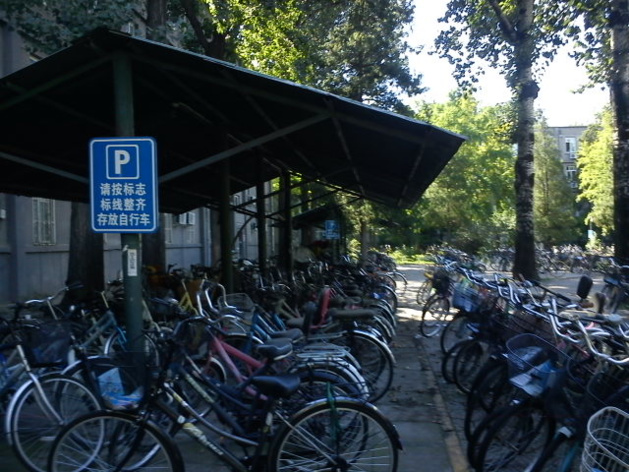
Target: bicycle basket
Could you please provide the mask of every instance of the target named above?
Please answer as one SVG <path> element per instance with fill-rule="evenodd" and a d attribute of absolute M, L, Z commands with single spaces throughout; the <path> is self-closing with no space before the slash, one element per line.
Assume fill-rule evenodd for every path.
<path fill-rule="evenodd" d="M 453 291 L 452 304 L 453 307 L 462 311 L 472 313 L 480 310 L 484 301 L 484 297 L 478 287 L 465 279 L 456 284 Z"/>
<path fill-rule="evenodd" d="M 618 400 L 617 395 L 627 383 L 628 375 L 625 369 L 619 368 L 602 372 L 598 372 L 591 377 L 586 385 L 585 398 L 582 405 L 582 409 L 588 416 L 594 412 L 604 407 L 613 406 Z M 623 396 L 621 401 L 625 401 Z"/>
<path fill-rule="evenodd" d="M 554 339 L 554 334 L 549 319 L 543 316 L 521 309 L 517 309 L 510 312 L 505 313 L 497 319 L 503 330 L 503 338 L 505 342 L 509 339 L 518 335 L 526 333 L 534 334 L 547 341 Z"/>
<path fill-rule="evenodd" d="M 604 471 L 609 472 L 626 472 L 629 468 L 629 413 L 613 407 L 607 407 L 600 410 L 590 417 L 587 426 L 587 432 L 582 456 L 581 471 L 586 472 Z"/>
<path fill-rule="evenodd" d="M 157 366 L 151 365 L 148 361 L 151 357 L 142 352 L 123 351 L 107 356 L 98 357 L 90 359 L 90 368 L 97 381 L 101 396 L 108 408 L 120 410 L 134 409 L 141 405 L 149 390 L 153 375 L 157 371 Z"/>
<path fill-rule="evenodd" d="M 70 321 L 62 320 L 53 321 L 25 326 L 21 329 L 23 345 L 28 362 L 34 367 L 40 367 L 66 363 L 69 349 L 72 341 Z"/>
<path fill-rule="evenodd" d="M 547 388 L 552 387 L 558 375 L 566 367 L 568 356 L 551 343 L 534 334 L 524 333 L 509 339 L 506 344 L 508 365 L 510 381 L 513 385 L 532 396 L 540 396 Z"/>
<path fill-rule="evenodd" d="M 451 279 L 447 271 L 443 269 L 438 269 L 434 274 L 432 280 L 432 286 L 436 293 L 443 295 L 447 294 L 449 290 L 450 286 Z"/>

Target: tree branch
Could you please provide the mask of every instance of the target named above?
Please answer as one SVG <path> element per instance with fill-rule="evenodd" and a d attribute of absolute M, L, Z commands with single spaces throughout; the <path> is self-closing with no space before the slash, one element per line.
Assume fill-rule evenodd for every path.
<path fill-rule="evenodd" d="M 181 4 L 185 12 L 185 14 L 193 30 L 198 41 L 207 56 L 211 56 L 212 49 L 211 41 L 207 39 L 201 22 L 197 14 L 198 10 L 196 0 L 181 0 Z"/>
<path fill-rule="evenodd" d="M 504 13 L 503 9 L 499 5 L 497 0 L 487 0 L 488 4 L 490 5 L 497 17 L 499 24 L 499 26 L 504 35 L 507 40 L 513 44 L 517 42 L 517 33 L 515 28 L 507 17 Z"/>

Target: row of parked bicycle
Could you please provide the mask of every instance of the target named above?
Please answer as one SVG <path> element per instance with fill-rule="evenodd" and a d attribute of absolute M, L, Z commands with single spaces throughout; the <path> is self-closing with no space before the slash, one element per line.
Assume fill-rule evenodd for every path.
<path fill-rule="evenodd" d="M 395 360 L 388 344 L 395 336 L 397 296 L 389 276 L 376 270 L 368 272 L 348 262 L 326 269 L 324 284 L 303 278 L 300 285 L 281 282 L 266 284 L 261 277 L 253 293 L 228 293 L 198 266 L 189 271 L 172 271 L 168 279 L 182 290 L 169 289 L 146 293 L 142 339 L 127 339 L 124 327 L 126 314 L 122 312 L 123 286 L 120 281 L 113 282 L 97 297 L 59 305 L 60 296 L 80 288 L 72 284 L 51 297 L 14 305 L 12 317 L 1 321 L 0 394 L 6 436 L 19 460 L 31 471 L 122 470 L 185 470 L 184 460 L 173 438 L 179 431 L 191 437 L 232 470 L 249 471 L 396 470 L 401 442 L 393 425 L 374 405 L 388 390 L 393 380 Z"/>
<path fill-rule="evenodd" d="M 608 303 L 605 293 L 600 292 L 589 298 L 593 280 L 584 274 L 580 279 L 574 300 L 539 283 L 512 279 L 503 275 L 486 275 L 475 273 L 454 264 L 439 264 L 427 272 L 426 282 L 416 297 L 424 306 L 418 336 L 439 337 L 443 356 L 441 370 L 444 379 L 467 396 L 463 426 L 469 463 L 475 471 L 499 471 L 528 472 L 551 471 L 612 472 L 629 470 L 629 318 L 623 315 L 621 302 Z M 616 289 L 627 285 L 624 275 L 629 267 L 621 267 L 614 281 L 605 279 L 605 291 L 613 297 L 618 297 Z"/>

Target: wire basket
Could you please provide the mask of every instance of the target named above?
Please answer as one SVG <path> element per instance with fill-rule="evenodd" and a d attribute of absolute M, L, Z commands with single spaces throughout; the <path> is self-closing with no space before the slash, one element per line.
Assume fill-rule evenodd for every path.
<path fill-rule="evenodd" d="M 445 295 L 449 292 L 451 283 L 451 278 L 448 272 L 444 269 L 437 269 L 432 276 L 432 286 L 436 293 L 443 295 Z"/>
<path fill-rule="evenodd" d="M 555 338 L 549 319 L 546 317 L 520 309 L 514 309 L 516 310 L 499 313 L 495 318 L 496 322 L 501 326 L 501 337 L 505 342 L 511 338 L 524 333 L 534 334 L 547 341 L 551 341 Z"/>
<path fill-rule="evenodd" d="M 569 357 L 558 348 L 542 338 L 534 334 L 524 333 L 507 340 L 507 357 L 510 381 L 516 387 L 535 397 L 541 396 L 543 392 L 552 387 L 561 373 L 565 370 Z"/>
<path fill-rule="evenodd" d="M 626 472 L 629 468 L 629 413 L 614 407 L 605 407 L 590 417 L 587 426 L 587 430 L 582 457 L 581 472 Z"/>
<path fill-rule="evenodd" d="M 150 384 L 159 366 L 153 365 L 151 361 L 152 357 L 143 352 L 121 351 L 108 356 L 95 357 L 90 360 L 90 368 L 97 382 L 101 397 L 108 408 L 119 410 L 130 410 L 138 408 L 144 401 L 150 389 Z"/>
<path fill-rule="evenodd" d="M 58 320 L 37 324 L 24 326 L 20 329 L 23 345 L 28 362 L 33 367 L 44 367 L 66 363 L 69 349 L 72 341 L 70 321 Z"/>
<path fill-rule="evenodd" d="M 481 288 L 479 285 L 473 283 L 467 279 L 465 279 L 454 285 L 452 300 L 452 307 L 468 313 L 475 313 L 487 308 L 491 305 L 491 295 L 489 291 Z"/>
<path fill-rule="evenodd" d="M 612 406 L 616 406 L 625 400 L 627 390 L 626 386 L 629 378 L 627 371 L 623 368 L 611 367 L 605 371 L 598 372 L 592 376 L 587 383 L 584 399 L 580 408 L 586 420 L 592 413 L 605 407 Z"/>

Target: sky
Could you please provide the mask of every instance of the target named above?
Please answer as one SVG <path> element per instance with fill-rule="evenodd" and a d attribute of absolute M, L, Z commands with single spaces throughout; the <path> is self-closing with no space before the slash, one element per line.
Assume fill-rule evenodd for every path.
<path fill-rule="evenodd" d="M 589 125 L 595 121 L 595 115 L 600 112 L 609 100 L 608 89 L 594 88 L 580 94 L 572 92 L 587 82 L 584 69 L 578 67 L 568 55 L 568 51 L 564 50 L 559 52 L 551 66 L 545 70 L 540 79 L 540 92 L 535 104 L 536 108 L 543 110 L 549 126 Z M 434 40 L 443 26 L 437 21 L 445 12 L 447 0 L 415 0 L 415 20 L 408 41 L 414 46 L 424 45 L 423 50 L 419 55 L 412 55 L 409 59 L 411 71 L 422 74 L 422 84 L 430 90 L 421 95 L 421 99 L 430 102 L 446 102 L 449 92 L 458 88 L 452 75 L 453 68 L 446 59 L 442 59 L 435 55 L 429 55 L 428 51 L 434 48 Z M 485 75 L 480 77 L 479 91 L 476 95 L 482 105 L 492 105 L 510 100 L 510 93 L 505 84 L 504 78 L 495 70 L 487 66 Z"/>

